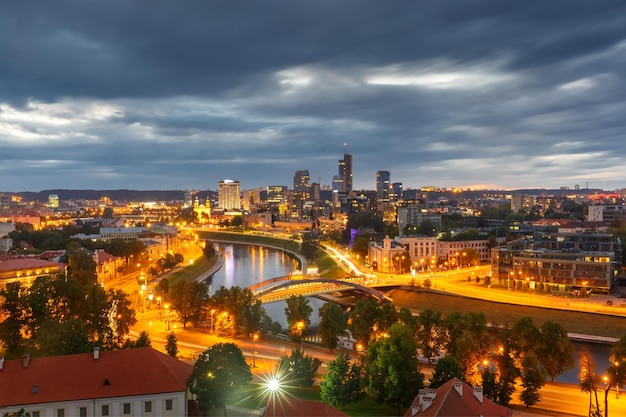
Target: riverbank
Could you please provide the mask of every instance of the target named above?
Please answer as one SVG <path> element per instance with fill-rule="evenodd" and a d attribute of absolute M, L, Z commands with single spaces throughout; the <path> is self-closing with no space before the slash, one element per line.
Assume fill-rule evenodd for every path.
<path fill-rule="evenodd" d="M 476 299 L 453 294 L 448 294 L 416 288 L 411 290 L 401 289 L 393 290 L 389 293 L 397 307 L 406 307 L 417 313 L 423 310 L 428 309 L 444 314 L 449 314 L 455 312 L 465 314 L 469 312 L 482 312 L 490 323 L 512 326 L 523 317 L 530 317 L 538 328 L 546 321 L 550 321 L 558 323 L 571 333 L 612 338 L 620 338 L 626 334 L 626 318 L 590 312 L 585 312 L 508 304 Z"/>

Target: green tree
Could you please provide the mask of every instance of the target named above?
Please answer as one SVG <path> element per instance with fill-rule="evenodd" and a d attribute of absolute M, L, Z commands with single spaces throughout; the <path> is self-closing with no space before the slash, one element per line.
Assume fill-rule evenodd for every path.
<path fill-rule="evenodd" d="M 458 313 L 453 313 L 446 316 L 443 325 L 446 332 L 445 349 L 449 355 L 454 356 L 464 371 L 465 378 L 469 381 L 473 379 L 476 365 L 482 361 L 482 358 L 486 357 L 491 349 L 491 339 L 488 330 L 487 321 L 483 313 L 479 313 L 469 312 L 464 316 Z"/>
<path fill-rule="evenodd" d="M 353 337 L 359 342 L 367 346 L 374 332 L 374 325 L 376 325 L 380 319 L 380 312 L 378 304 L 376 301 L 370 298 L 365 298 L 357 301 L 350 315 L 348 329 Z"/>
<path fill-rule="evenodd" d="M 500 396 L 501 388 L 497 380 L 497 373 L 489 367 L 484 367 L 481 371 L 481 384 L 483 388 L 483 395 L 493 401 L 500 403 L 498 400 Z"/>
<path fill-rule="evenodd" d="M 463 369 L 459 365 L 455 358 L 451 356 L 445 356 L 437 361 L 429 386 L 432 388 L 437 388 L 444 384 L 451 379 L 455 377 L 464 380 Z"/>
<path fill-rule="evenodd" d="M 197 323 L 201 321 L 203 309 L 207 304 L 209 299 L 208 291 L 208 287 L 202 283 L 195 281 L 188 281 L 184 279 L 180 279 L 172 284 L 170 294 L 172 310 L 176 311 L 180 320 L 183 324 L 183 328 L 186 328 L 186 324 L 190 322 Z"/>
<path fill-rule="evenodd" d="M 626 336 L 624 336 L 611 347 L 610 364 L 607 370 L 607 378 L 604 392 L 605 396 L 605 415 L 608 415 L 608 393 L 613 386 L 620 387 L 626 384 Z"/>
<path fill-rule="evenodd" d="M 443 319 L 441 314 L 429 309 L 427 309 L 420 312 L 418 319 L 418 325 L 416 335 L 420 350 L 423 356 L 426 357 L 429 361 L 439 354 L 444 342 L 444 335 L 442 325 Z"/>
<path fill-rule="evenodd" d="M 505 327 L 500 329 L 498 337 L 500 345 L 499 354 L 495 356 L 494 361 L 498 370 L 498 378 L 496 386 L 496 393 L 493 398 L 489 397 L 494 401 L 507 407 L 512 399 L 512 395 L 515 391 L 515 384 L 517 379 L 520 375 L 520 371 L 517 365 L 521 354 L 517 349 L 514 335 L 512 329 Z"/>
<path fill-rule="evenodd" d="M 135 342 L 133 347 L 137 348 L 146 347 L 151 347 L 151 339 L 148 332 L 144 330 L 140 332 L 138 337 L 136 341 Z"/>
<path fill-rule="evenodd" d="M 378 329 L 382 332 L 386 332 L 392 325 L 398 322 L 398 313 L 395 307 L 392 303 L 384 303 L 378 307 L 379 317 L 377 324 Z"/>
<path fill-rule="evenodd" d="M 68 257 L 68 264 L 67 268 L 68 272 L 68 277 L 77 281 L 82 285 L 95 284 L 97 281 L 96 269 L 97 265 L 92 255 L 82 248 L 71 251 Z"/>
<path fill-rule="evenodd" d="M 573 356 L 575 348 L 569 339 L 565 328 L 559 324 L 549 321 L 545 321 L 541 327 L 541 340 L 539 349 L 537 353 L 540 361 L 551 381 L 554 382 L 554 378 L 565 371 L 574 367 L 574 363 Z"/>
<path fill-rule="evenodd" d="M 357 363 L 351 363 L 349 355 L 344 353 L 339 353 L 336 359 L 328 363 L 327 368 L 327 373 L 323 376 L 323 380 L 320 384 L 320 396 L 322 401 L 334 407 L 344 409 L 349 404 L 362 398 L 365 394 L 361 386 L 361 378 L 363 373 L 363 369 L 361 365 Z"/>
<path fill-rule="evenodd" d="M 204 256 L 209 260 L 211 260 L 217 253 L 214 246 L 212 242 L 208 241 L 205 241 L 203 252 Z"/>
<path fill-rule="evenodd" d="M 437 224 L 432 221 L 428 219 L 424 219 L 419 225 L 418 229 L 418 233 L 427 236 L 435 236 L 436 232 L 438 228 Z"/>
<path fill-rule="evenodd" d="M 300 245 L 300 252 L 307 260 L 307 261 L 311 262 L 316 259 L 318 252 L 318 247 L 316 241 L 310 233 L 306 233 L 303 237 L 302 241 Z"/>
<path fill-rule="evenodd" d="M 21 356 L 25 347 L 25 341 L 22 335 L 27 325 L 27 312 L 28 306 L 24 304 L 24 298 L 22 295 L 25 289 L 20 282 L 8 282 L 5 289 L 0 290 L 0 295 L 2 302 L 0 305 L 0 317 L 4 318 L 0 323 L 0 341 L 5 349 L 5 356 L 8 358 L 17 358 Z"/>
<path fill-rule="evenodd" d="M 47 321 L 42 324 L 30 338 L 29 343 L 32 347 L 36 356 L 48 356 L 65 355 L 90 352 L 94 345 L 90 340 L 82 321 L 77 318 L 71 318 L 63 322 L 53 321 Z"/>
<path fill-rule="evenodd" d="M 108 289 L 107 294 L 107 306 L 108 310 L 107 314 L 111 331 L 110 346 L 103 346 L 108 349 L 121 346 L 124 340 L 130 332 L 130 329 L 137 323 L 136 312 L 131 306 L 132 304 L 126 293 L 121 290 Z"/>
<path fill-rule="evenodd" d="M 404 324 L 408 328 L 410 329 L 411 333 L 415 334 L 419 325 L 419 317 L 414 316 L 409 308 L 405 307 L 401 307 L 398 312 L 398 321 Z"/>
<path fill-rule="evenodd" d="M 345 314 L 342 308 L 338 304 L 327 302 L 318 310 L 320 321 L 318 332 L 323 344 L 331 350 L 337 348 L 338 342 L 338 338 L 347 335 L 347 322 Z"/>
<path fill-rule="evenodd" d="M 169 281 L 165 278 L 161 278 L 163 279 L 160 279 L 157 285 L 157 288 L 160 293 L 164 294 L 169 292 Z"/>
<path fill-rule="evenodd" d="M 513 347 L 520 355 L 526 352 L 537 350 L 541 340 L 541 332 L 539 328 L 535 327 L 530 317 L 521 317 L 514 325 L 510 334 L 511 339 L 513 343 Z"/>
<path fill-rule="evenodd" d="M 533 351 L 525 352 L 521 365 L 521 384 L 523 388 L 520 394 L 520 398 L 527 408 L 539 402 L 541 397 L 540 390 L 545 384 L 546 380 L 546 374 L 541 365 L 536 355 Z"/>
<path fill-rule="evenodd" d="M 252 380 L 252 374 L 249 366 L 246 362 L 242 352 L 234 343 L 216 343 L 199 355 L 196 361 L 189 381 L 190 391 L 195 394 L 199 406 L 206 416 L 212 407 L 222 407 L 225 416 L 228 393 Z"/>
<path fill-rule="evenodd" d="M 593 361 L 592 357 L 589 353 L 585 353 L 580 357 L 579 366 L 580 371 L 579 374 L 579 386 L 581 391 L 584 392 L 589 393 L 588 417 L 601 417 L 602 415 L 598 399 L 597 390 L 601 380 L 595 371 L 595 364 Z M 594 405 L 593 398 L 595 396 L 595 403 Z"/>
<path fill-rule="evenodd" d="M 221 286 L 209 300 L 209 305 L 210 309 L 216 312 L 227 312 L 231 318 L 235 331 L 241 331 L 245 334 L 253 333 L 261 329 L 261 323 L 266 313 L 260 301 L 254 297 L 254 295 L 250 289 L 236 286 L 228 288 Z"/>
<path fill-rule="evenodd" d="M 300 344 L 302 340 L 302 335 L 305 330 L 310 324 L 310 317 L 313 310 L 307 299 L 300 295 L 291 295 L 286 301 L 285 313 L 289 327 L 289 336 L 292 341 Z"/>
<path fill-rule="evenodd" d="M 359 256 L 363 259 L 368 255 L 369 247 L 370 242 L 372 238 L 372 236 L 368 234 L 359 234 L 354 237 L 352 248 L 352 253 Z"/>
<path fill-rule="evenodd" d="M 174 332 L 172 332 L 167 335 L 166 340 L 166 344 L 165 348 L 168 355 L 173 357 L 177 357 L 179 349 L 178 349 L 176 336 Z"/>
<path fill-rule="evenodd" d="M 278 367 L 278 373 L 284 381 L 290 385 L 304 387 L 312 386 L 314 382 L 317 371 L 321 365 L 321 360 L 305 354 L 298 348 L 292 350 L 291 356 L 283 355 L 279 358 Z"/>
<path fill-rule="evenodd" d="M 397 322 L 389 328 L 389 337 L 382 337 L 371 344 L 368 349 L 366 362 L 368 379 L 367 392 L 378 401 L 385 403 L 399 412 L 409 406 L 418 392 L 424 385 L 424 375 L 420 370 L 416 354 L 417 348 L 413 336 L 407 328 Z"/>

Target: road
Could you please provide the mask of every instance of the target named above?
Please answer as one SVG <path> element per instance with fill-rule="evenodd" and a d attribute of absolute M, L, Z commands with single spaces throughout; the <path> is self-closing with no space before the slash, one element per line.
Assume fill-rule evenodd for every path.
<path fill-rule="evenodd" d="M 288 354 L 298 346 L 286 340 L 260 340 L 255 343 L 250 339 L 231 339 L 209 334 L 201 329 L 190 328 L 184 329 L 172 313 L 153 304 L 144 304 L 144 311 L 138 310 L 137 315 L 138 321 L 131 331 L 135 336 L 142 330 L 148 330 L 154 347 L 163 351 L 167 334 L 173 331 L 176 335 L 181 358 L 190 363 L 194 362 L 198 354 L 217 342 L 234 342 L 239 346 L 250 364 L 257 365 L 252 370 L 256 381 L 268 380 L 274 374 L 278 360 L 283 354 Z M 547 305 L 558 308 L 587 311 L 603 311 L 614 315 L 613 308 L 619 310 L 618 306 L 611 308 L 603 306 L 604 298 L 568 300 L 533 293 L 510 291 L 503 289 L 489 288 L 482 284 L 476 284 L 474 276 L 484 277 L 490 273 L 489 265 L 450 271 L 412 275 L 406 274 L 398 276 L 378 275 L 373 279 L 371 272 L 357 279 L 359 284 L 378 286 L 385 284 L 396 285 L 423 284 L 423 280 L 430 279 L 433 289 L 476 298 L 523 305 Z M 525 417 L 540 416 L 587 416 L 589 395 L 581 392 L 577 385 L 547 383 L 541 391 L 542 399 L 538 405 L 529 409 L 516 407 L 515 416 Z M 626 399 L 617 399 L 614 391 L 607 396 L 610 416 L 626 416 Z M 303 348 L 305 353 L 321 359 L 324 364 L 336 358 L 336 352 L 330 352 L 317 346 L 304 343 Z M 123 281 L 115 282 L 117 288 L 125 289 L 132 297 L 140 290 L 135 276 Z M 604 407 L 604 393 L 601 389 L 598 393 L 600 404 Z M 520 405 L 517 392 L 512 403 Z M 348 269 L 357 268 L 353 263 L 346 263 Z M 431 369 L 426 366 L 427 380 Z"/>

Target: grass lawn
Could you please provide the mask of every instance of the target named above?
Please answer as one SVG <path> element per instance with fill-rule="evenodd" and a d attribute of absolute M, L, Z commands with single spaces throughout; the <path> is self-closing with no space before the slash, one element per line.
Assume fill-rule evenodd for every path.
<path fill-rule="evenodd" d="M 626 335 L 626 318 L 600 314 L 515 305 L 479 300 L 457 296 L 424 291 L 414 291 L 396 290 L 391 294 L 396 307 L 407 307 L 417 312 L 428 309 L 445 314 L 456 312 L 464 314 L 470 312 L 480 312 L 484 313 L 488 321 L 495 324 L 506 324 L 511 326 L 522 317 L 530 317 L 536 327 L 540 327 L 544 321 L 551 321 L 561 324 L 568 332 L 591 335 L 620 338 Z"/>
<path fill-rule="evenodd" d="M 169 285 L 171 285 L 175 282 L 181 279 L 193 281 L 209 269 L 215 264 L 217 260 L 217 256 L 215 254 L 210 261 L 204 255 L 195 260 L 193 264 L 188 266 L 173 273 L 168 277 Z"/>
<path fill-rule="evenodd" d="M 232 393 L 227 404 L 234 406 L 257 410 L 268 402 L 268 395 L 264 385 L 259 383 L 251 383 Z M 360 401 L 349 405 L 342 411 L 347 414 L 355 417 L 386 416 L 393 416 L 397 415 L 394 410 L 384 405 L 376 403 L 372 398 L 366 397 Z M 321 401 L 320 396 L 320 388 L 318 384 L 305 388 L 293 387 L 285 389 L 285 398 L 293 397 L 304 400 L 317 401 Z M 402 410 L 401 415 L 407 410 Z"/>

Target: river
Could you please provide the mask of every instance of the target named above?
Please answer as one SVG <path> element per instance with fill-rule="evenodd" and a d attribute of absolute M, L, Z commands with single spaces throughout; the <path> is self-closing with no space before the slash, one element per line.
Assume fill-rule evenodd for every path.
<path fill-rule="evenodd" d="M 237 244 L 227 244 L 221 243 L 217 245 L 224 253 L 224 263 L 208 283 L 211 295 L 222 286 L 229 288 L 235 286 L 246 288 L 256 283 L 273 278 L 286 275 L 298 268 L 295 260 L 281 251 L 260 246 Z M 579 383 L 579 359 L 586 352 L 590 354 L 596 366 L 596 374 L 604 375 L 609 364 L 610 345 L 590 343 L 575 342 L 576 351 L 574 357 L 575 367 L 556 378 L 556 382 L 575 384 Z M 286 302 L 281 301 L 263 304 L 265 309 L 272 320 L 279 322 L 286 330 L 287 324 L 285 313 Z M 314 331 L 319 323 L 318 310 L 325 302 L 315 297 L 306 297 L 313 309 L 310 330 Z"/>
<path fill-rule="evenodd" d="M 207 283 L 211 295 L 222 286 L 229 288 L 235 286 L 245 288 L 268 279 L 284 276 L 297 269 L 297 262 L 282 251 L 254 245 L 218 243 L 217 245 L 224 255 L 224 264 Z M 286 331 L 288 326 L 284 310 L 286 306 L 286 301 L 264 303 L 264 308 L 271 319 L 280 323 Z M 306 297 L 312 308 L 311 322 L 310 329 L 315 329 L 319 323 L 318 309 L 325 303 L 316 297 Z"/>

